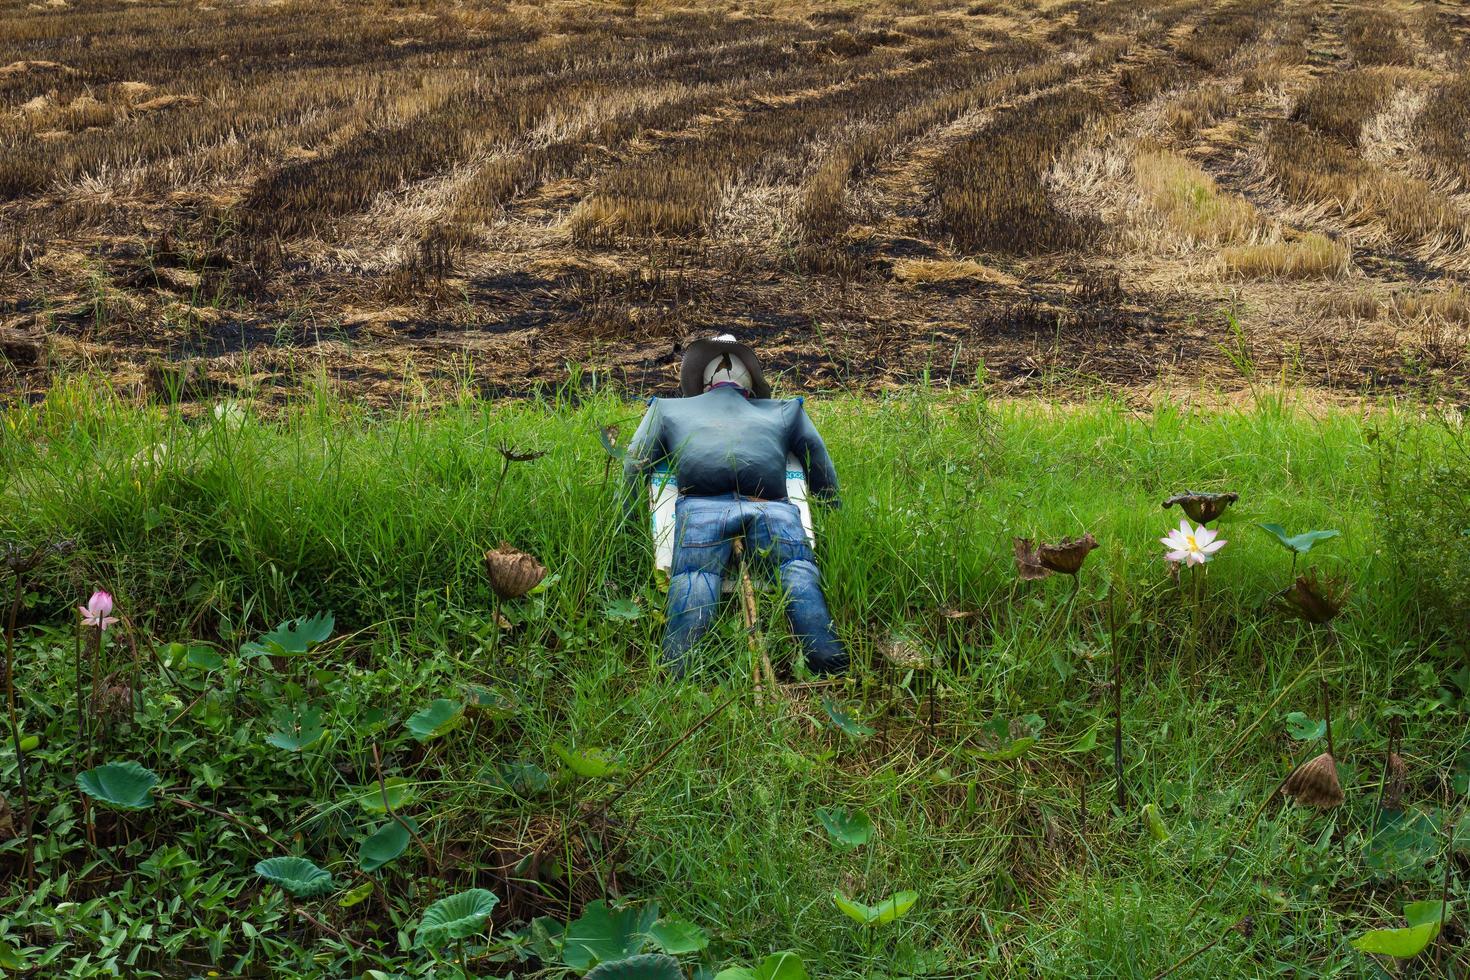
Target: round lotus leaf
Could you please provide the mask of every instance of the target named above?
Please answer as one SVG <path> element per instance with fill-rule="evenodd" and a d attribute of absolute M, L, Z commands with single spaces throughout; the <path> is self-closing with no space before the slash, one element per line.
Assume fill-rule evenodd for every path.
<path fill-rule="evenodd" d="M 116 809 L 132 811 L 144 810 L 152 806 L 151 790 L 157 784 L 158 778 L 152 771 L 133 761 L 107 763 L 78 774 L 75 781 L 80 790 L 98 802 Z"/>
<path fill-rule="evenodd" d="M 452 940 L 463 939 L 480 931 L 498 903 L 498 897 L 488 890 L 476 888 L 448 896 L 435 902 L 426 910 L 416 933 L 416 946 L 441 946 Z"/>
<path fill-rule="evenodd" d="M 352 796 L 366 812 L 374 814 L 385 814 L 390 806 L 395 812 L 412 801 L 414 796 L 414 787 L 406 778 L 397 776 L 388 778 L 380 784 L 376 782 L 355 789 Z"/>
<path fill-rule="evenodd" d="M 584 980 L 683 980 L 684 975 L 677 961 L 671 956 L 660 954 L 642 954 L 618 960 L 601 963 L 585 975 Z"/>
<path fill-rule="evenodd" d="M 254 869 L 257 874 L 282 888 L 297 898 L 315 897 L 331 891 L 334 887 L 332 875 L 306 859 L 298 857 L 274 857 L 257 862 Z"/>
<path fill-rule="evenodd" d="M 411 836 L 408 828 L 397 819 L 388 821 L 372 834 L 362 840 L 359 845 L 359 858 L 361 867 L 366 871 L 374 871 L 391 862 L 403 854 L 407 847 Z"/>
<path fill-rule="evenodd" d="M 436 699 L 427 707 L 417 712 L 408 718 L 405 725 L 416 740 L 426 741 L 446 734 L 459 726 L 463 720 L 465 708 L 463 703 L 447 699 Z"/>

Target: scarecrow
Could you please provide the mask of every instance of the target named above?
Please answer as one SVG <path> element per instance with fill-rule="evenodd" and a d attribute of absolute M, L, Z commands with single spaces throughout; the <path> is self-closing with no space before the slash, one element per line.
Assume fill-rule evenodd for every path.
<path fill-rule="evenodd" d="M 728 334 L 690 344 L 681 363 L 679 398 L 651 400 L 624 458 L 624 479 L 630 511 L 635 507 L 650 472 L 661 463 L 671 468 L 678 486 L 663 659 L 676 675 L 682 674 L 688 651 L 712 625 L 736 538 L 743 538 L 749 555 L 771 568 L 786 600 L 791 629 L 802 645 L 809 668 L 818 675 L 844 672 L 849 660 L 833 629 L 813 551 L 795 504 L 788 499 L 786 461 L 792 455 L 804 469 L 812 497 L 831 506 L 838 504 L 836 472 L 822 439 L 804 411 L 803 398 L 774 399 L 755 353 Z"/>

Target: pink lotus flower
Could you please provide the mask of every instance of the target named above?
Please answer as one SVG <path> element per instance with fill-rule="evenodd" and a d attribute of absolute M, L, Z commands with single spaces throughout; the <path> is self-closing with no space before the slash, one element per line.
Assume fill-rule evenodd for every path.
<path fill-rule="evenodd" d="M 82 615 L 82 626 L 95 626 L 102 630 L 106 629 L 119 621 L 117 617 L 110 616 L 113 610 L 113 598 L 110 593 L 103 591 L 95 591 L 85 606 L 77 607 Z"/>
<path fill-rule="evenodd" d="M 1211 559 L 1227 542 L 1218 538 L 1218 532 L 1202 525 L 1192 528 L 1188 520 L 1183 520 L 1179 527 L 1160 540 L 1168 550 L 1166 557 L 1171 562 L 1183 562 L 1190 566 L 1203 564 Z"/>

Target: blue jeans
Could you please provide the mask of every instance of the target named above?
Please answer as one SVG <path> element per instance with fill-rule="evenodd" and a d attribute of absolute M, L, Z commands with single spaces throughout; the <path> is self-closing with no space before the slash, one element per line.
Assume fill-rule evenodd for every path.
<path fill-rule="evenodd" d="M 712 625 L 719 602 L 724 573 L 731 556 L 734 537 L 744 535 L 747 557 L 754 564 L 772 566 L 786 599 L 791 628 L 803 647 L 809 668 L 816 674 L 839 673 L 848 667 L 848 656 L 833 631 L 831 616 L 820 587 L 820 576 L 796 506 L 788 501 L 758 501 L 732 493 L 712 496 L 680 496 L 676 503 L 674 549 L 662 658 L 678 675 L 682 673 L 687 652 Z"/>

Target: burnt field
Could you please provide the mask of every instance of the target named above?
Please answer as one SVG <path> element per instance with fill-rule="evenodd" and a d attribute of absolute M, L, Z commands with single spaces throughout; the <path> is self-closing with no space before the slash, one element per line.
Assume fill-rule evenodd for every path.
<path fill-rule="evenodd" d="M 723 329 L 759 344 L 791 388 L 880 387 L 921 377 L 970 381 L 980 369 L 1001 393 L 1231 389 L 1274 378 L 1346 396 L 1406 390 L 1462 398 L 1470 368 L 1470 10 L 1429 2 L 1315 4 L 1304 0 L 993 0 L 856 4 L 328 3 L 0 2 L 0 393 L 35 398 L 59 375 L 92 370 L 155 394 L 281 398 L 322 374 L 371 399 L 413 389 L 436 397 L 464 384 L 497 395 L 565 381 L 570 364 L 649 390 L 668 387 L 682 342 Z"/>

